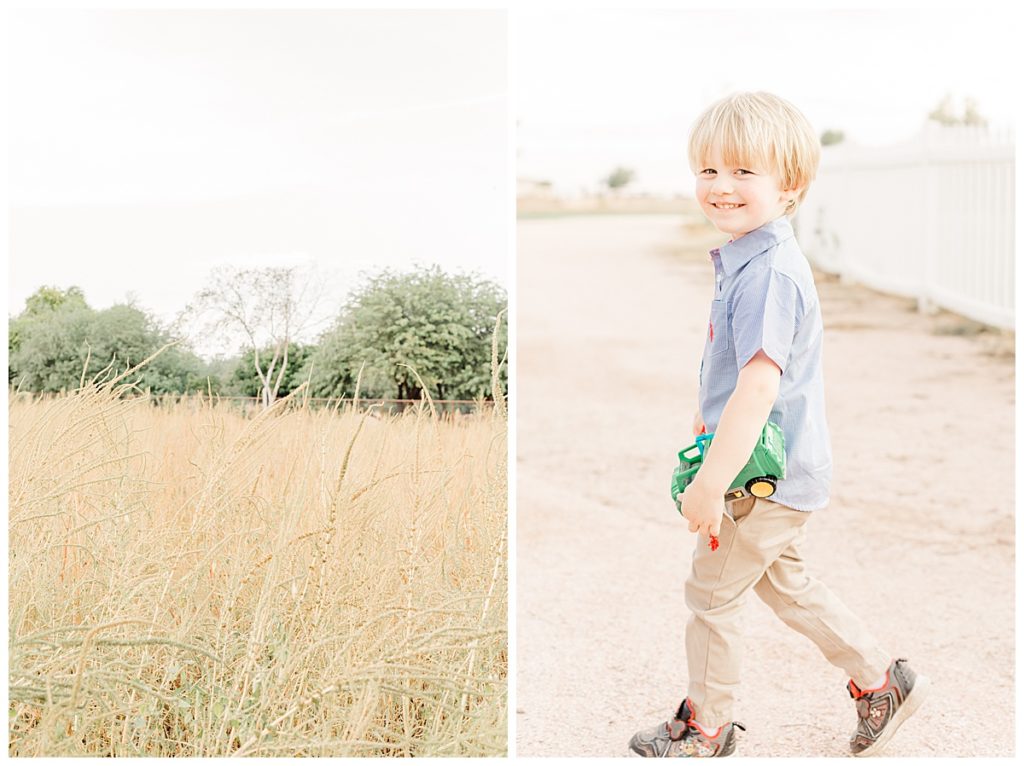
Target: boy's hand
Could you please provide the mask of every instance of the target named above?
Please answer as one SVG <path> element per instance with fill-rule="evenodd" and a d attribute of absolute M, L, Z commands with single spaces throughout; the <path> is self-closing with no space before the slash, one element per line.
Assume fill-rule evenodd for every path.
<path fill-rule="evenodd" d="M 718 537 L 720 530 L 722 517 L 725 511 L 723 493 L 709 492 L 699 480 L 699 474 L 694 481 L 687 487 L 685 493 L 679 494 L 677 498 L 681 504 L 682 514 L 689 522 L 689 531 L 704 535 Z"/>
<path fill-rule="evenodd" d="M 693 421 L 693 432 L 694 438 L 704 432 L 705 424 L 702 418 L 699 408 L 695 413 Z"/>

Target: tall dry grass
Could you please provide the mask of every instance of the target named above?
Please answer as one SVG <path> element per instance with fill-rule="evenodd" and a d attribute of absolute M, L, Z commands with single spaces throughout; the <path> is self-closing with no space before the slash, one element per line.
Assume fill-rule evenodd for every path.
<path fill-rule="evenodd" d="M 164 410 L 111 385 L 45 401 L 14 394 L 10 403 L 9 726 L 11 755 L 338 755 L 500 755 L 506 751 L 507 657 L 507 531 L 506 422 L 502 406 L 469 416 L 435 418 L 428 408 L 378 418 L 353 410 L 310 410 L 286 401 L 251 419 L 224 405 L 195 401 Z"/>

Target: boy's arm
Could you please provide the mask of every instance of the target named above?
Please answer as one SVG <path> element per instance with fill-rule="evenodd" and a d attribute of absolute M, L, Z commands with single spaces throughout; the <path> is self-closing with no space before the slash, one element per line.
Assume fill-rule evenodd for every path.
<path fill-rule="evenodd" d="M 749 459 L 778 395 L 781 370 L 762 350 L 757 352 L 739 372 L 737 384 L 724 409 L 714 436 L 701 467 L 684 494 L 680 496 L 683 516 L 689 520 L 689 531 L 718 536 L 724 509 L 724 496 L 731 483 Z"/>

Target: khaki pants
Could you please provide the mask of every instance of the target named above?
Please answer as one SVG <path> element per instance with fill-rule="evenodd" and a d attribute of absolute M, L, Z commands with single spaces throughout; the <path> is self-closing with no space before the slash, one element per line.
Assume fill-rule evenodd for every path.
<path fill-rule="evenodd" d="M 799 549 L 806 535 L 805 525 L 811 515 L 767 500 L 750 497 L 728 503 L 721 525 L 718 551 L 711 551 L 706 538 L 699 538 L 685 592 L 687 605 L 692 614 L 686 629 L 686 651 L 689 674 L 688 695 L 698 721 L 713 728 L 731 721 L 733 703 L 739 683 L 740 616 L 745 598 L 751 588 L 787 625 L 811 639 L 829 662 L 843 669 L 860 688 L 867 688 L 888 669 L 891 659 L 876 643 L 861 621 L 821 583 L 807 575 Z"/>

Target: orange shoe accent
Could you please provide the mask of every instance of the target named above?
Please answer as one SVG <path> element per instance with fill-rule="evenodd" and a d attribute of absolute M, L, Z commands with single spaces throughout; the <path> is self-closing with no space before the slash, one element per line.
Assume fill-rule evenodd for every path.
<path fill-rule="evenodd" d="M 885 679 L 881 686 L 871 689 L 860 689 L 851 678 L 848 685 L 851 695 L 855 700 L 867 694 L 879 691 L 889 685 L 891 680 L 889 669 L 887 669 L 885 673 Z M 890 663 L 890 669 L 892 666 Z"/>

